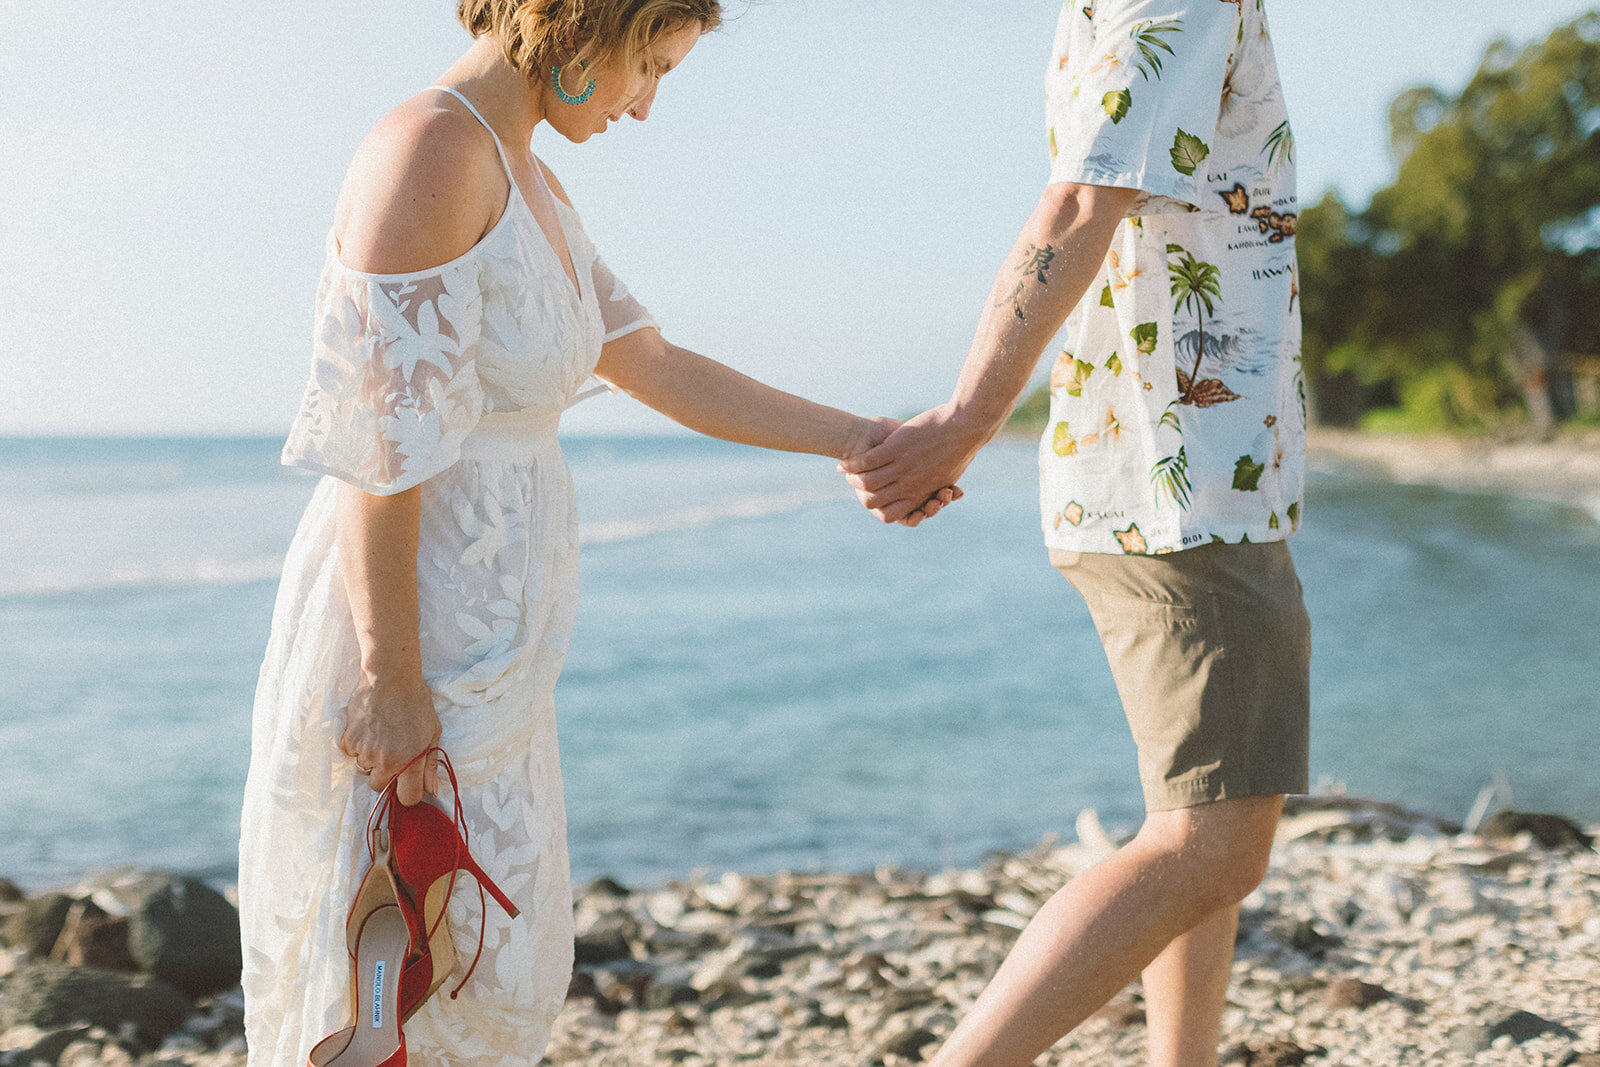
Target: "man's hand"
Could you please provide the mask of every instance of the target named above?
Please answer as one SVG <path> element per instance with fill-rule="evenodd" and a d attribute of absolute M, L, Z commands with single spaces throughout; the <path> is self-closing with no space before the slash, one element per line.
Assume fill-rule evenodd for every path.
<path fill-rule="evenodd" d="M 961 425 L 946 405 L 929 410 L 900 425 L 880 445 L 847 457 L 839 466 L 865 506 L 883 522 L 914 526 L 963 495 L 956 482 L 988 437 L 976 434 Z"/>

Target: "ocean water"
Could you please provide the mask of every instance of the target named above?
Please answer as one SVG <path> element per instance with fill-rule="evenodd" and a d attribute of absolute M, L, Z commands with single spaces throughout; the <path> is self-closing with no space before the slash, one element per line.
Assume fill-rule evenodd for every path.
<path fill-rule="evenodd" d="M 1038 532 L 1033 445 L 1001 441 L 985 451 L 964 480 L 968 498 L 918 530 L 882 526 L 861 511 L 826 459 L 771 454 L 698 438 L 576 438 L 566 442 L 584 518 L 583 610 L 557 697 L 574 874 L 648 881 L 708 870 L 968 864 L 990 849 L 1026 847 L 1093 806 L 1111 827 L 1136 827 L 1141 809 L 1132 748 L 1103 656 L 1082 603 L 1048 565 Z M 283 554 L 315 479 L 278 466 L 276 439 L 11 439 L 0 439 L 0 743 L 7 782 L 0 794 L 0 874 L 31 888 L 63 883 L 96 869 L 135 863 L 232 878 L 253 691 Z M 1314 472 L 1304 529 L 1291 541 L 1314 625 L 1312 777 L 1457 818 L 1498 773 L 1519 807 L 1600 819 L 1600 521 L 1579 508 L 1370 482 L 1337 470 Z"/>

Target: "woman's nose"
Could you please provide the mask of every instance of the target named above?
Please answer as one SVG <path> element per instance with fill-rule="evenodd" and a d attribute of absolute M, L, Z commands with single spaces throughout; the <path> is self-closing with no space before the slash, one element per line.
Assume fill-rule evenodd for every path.
<path fill-rule="evenodd" d="M 648 118 L 659 82 L 654 80 L 647 92 L 628 108 L 628 114 L 638 121 L 643 121 Z"/>

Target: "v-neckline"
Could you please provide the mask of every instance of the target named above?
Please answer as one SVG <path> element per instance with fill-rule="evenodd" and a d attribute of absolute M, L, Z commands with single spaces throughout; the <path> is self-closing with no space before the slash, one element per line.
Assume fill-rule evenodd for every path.
<path fill-rule="evenodd" d="M 510 210 L 513 196 L 520 202 L 538 230 L 556 265 L 568 284 L 573 295 L 581 306 L 584 300 L 584 291 L 572 249 L 572 243 L 561 218 L 561 204 L 545 177 L 542 163 L 529 151 L 528 156 L 565 248 L 565 255 L 558 249 L 551 235 L 540 221 L 517 180 L 500 137 L 491 125 L 465 95 L 450 86 L 436 84 L 428 88 L 442 91 L 459 101 L 492 138 L 509 186 L 506 202 L 499 225 Z"/>
<path fill-rule="evenodd" d="M 565 257 L 540 221 L 512 172 L 508 161 L 502 157 L 510 186 L 510 195 L 515 195 L 542 236 L 545 245 L 579 303 L 583 303 L 584 293 L 575 259 L 572 253 L 572 243 L 561 217 L 562 205 L 544 176 L 542 163 L 530 152 L 529 156 L 536 177 L 541 187 L 566 251 Z M 490 129 L 491 136 L 495 137 L 498 146 L 499 137 Z"/>

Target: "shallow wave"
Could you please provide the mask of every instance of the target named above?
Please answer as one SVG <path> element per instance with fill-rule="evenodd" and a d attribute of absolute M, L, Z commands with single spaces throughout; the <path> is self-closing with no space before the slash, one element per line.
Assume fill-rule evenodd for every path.
<path fill-rule="evenodd" d="M 732 521 L 764 518 L 793 512 L 816 504 L 837 502 L 842 498 L 840 492 L 813 489 L 785 493 L 747 496 L 698 507 L 675 509 L 642 518 L 582 524 L 580 531 L 580 542 L 585 545 L 612 544 L 633 541 L 660 534 L 715 525 Z"/>
<path fill-rule="evenodd" d="M 134 564 L 122 563 L 91 571 L 79 568 L 0 575 L 0 599 L 63 594 L 202 585 L 241 585 L 279 579 L 285 558 L 280 554 L 241 560 L 207 558 L 151 561 Z M 740 497 L 703 506 L 674 509 L 646 517 L 583 524 L 579 532 L 582 545 L 627 543 L 659 534 L 785 514 L 821 503 L 838 502 L 841 494 L 814 489 L 794 492 Z"/>
<path fill-rule="evenodd" d="M 78 571 L 47 571 L 0 577 L 0 598 L 195 585 L 238 585 L 277 579 L 282 570 L 284 557 L 280 555 L 243 560 L 194 559 L 190 560 L 156 561 L 137 565 L 118 565 L 90 573 Z"/>

